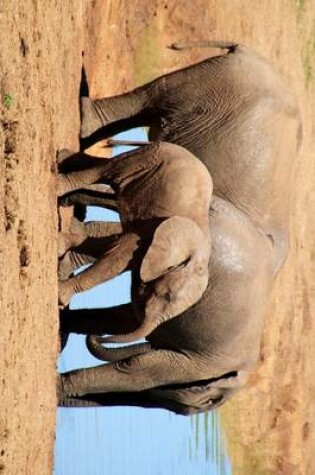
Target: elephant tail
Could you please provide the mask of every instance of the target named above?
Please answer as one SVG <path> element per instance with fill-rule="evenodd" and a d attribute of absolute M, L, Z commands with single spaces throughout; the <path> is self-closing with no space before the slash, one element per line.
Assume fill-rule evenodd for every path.
<path fill-rule="evenodd" d="M 239 45 L 239 43 L 233 41 L 225 40 L 206 40 L 204 41 L 197 41 L 185 44 L 176 43 L 172 43 L 169 47 L 170 49 L 177 50 L 181 50 L 193 48 L 198 47 L 206 47 L 215 48 L 226 49 L 230 52 L 234 52 L 235 50 Z"/>
<path fill-rule="evenodd" d="M 132 356 L 142 354 L 147 352 L 151 350 L 151 346 L 150 343 L 144 343 L 136 344 L 124 347 L 114 348 L 109 348 L 102 346 L 102 343 L 109 342 L 109 338 L 113 338 L 111 337 L 106 338 L 96 335 L 88 335 L 86 339 L 86 344 L 89 351 L 93 356 L 103 361 L 108 361 L 113 362 L 128 358 Z M 129 334 L 132 335 L 133 333 Z M 120 335 L 116 336 L 119 337 Z"/>

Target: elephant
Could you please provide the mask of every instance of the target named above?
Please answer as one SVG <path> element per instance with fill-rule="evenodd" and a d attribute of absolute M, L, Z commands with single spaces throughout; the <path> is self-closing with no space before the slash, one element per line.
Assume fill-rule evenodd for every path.
<path fill-rule="evenodd" d="M 208 411 L 219 407 L 238 390 L 238 386 L 242 384 L 242 373 L 225 374 L 224 385 L 221 377 L 219 383 L 215 378 L 207 381 L 197 381 L 191 384 L 160 387 L 144 391 L 133 392 L 99 393 L 86 394 L 80 397 L 66 397 L 59 400 L 59 406 L 64 407 L 87 407 L 130 406 L 136 406 L 144 408 L 154 408 L 165 409 L 179 415 L 188 416 Z"/>
<path fill-rule="evenodd" d="M 162 140 L 182 146 L 199 158 L 209 171 L 213 182 L 213 193 L 209 211 L 209 228 L 211 236 L 211 250 L 208 266 L 208 285 L 200 300 L 177 317 L 164 322 L 145 338 L 151 347 L 142 354 L 125 355 L 123 359 L 94 368 L 81 369 L 60 375 L 58 381 L 58 396 L 60 401 L 77 401 L 78 406 L 91 398 L 126 397 L 124 404 L 134 404 L 134 397 L 144 397 L 147 404 L 154 399 L 155 391 L 164 391 L 167 399 L 177 404 L 181 388 L 188 389 L 195 384 L 206 394 L 208 382 L 215 380 L 216 394 L 198 408 L 205 410 L 216 407 L 218 401 L 224 401 L 245 385 L 258 360 L 266 306 L 274 278 L 285 260 L 289 246 L 289 229 L 290 207 L 296 157 L 302 141 L 302 127 L 298 105 L 294 94 L 270 64 L 246 46 L 231 42 L 207 42 L 208 46 L 216 46 L 227 49 L 227 53 L 163 76 L 152 82 L 120 96 L 94 100 L 83 98 L 81 135 L 89 142 L 101 133 L 108 138 L 117 132 L 140 125 L 149 125 L 149 140 Z M 133 330 L 134 325 L 131 303 L 116 308 L 87 310 L 64 310 L 61 316 L 61 328 L 69 332 L 119 335 Z M 166 394 L 170 387 L 174 392 Z M 161 406 L 165 407 L 163 396 Z"/>
<path fill-rule="evenodd" d="M 94 245 L 102 255 L 91 267 L 78 275 L 60 281 L 59 290 L 59 300 L 61 305 L 67 305 L 75 292 L 82 291 L 111 278 L 128 269 L 132 270 L 132 299 L 134 315 L 138 323 L 138 329 L 129 334 L 116 335 L 107 341 L 130 342 L 147 336 L 160 324 L 178 315 L 194 304 L 200 299 L 208 284 L 208 263 L 211 250 L 211 241 L 208 212 L 212 195 L 212 179 L 206 167 L 188 151 L 179 146 L 162 142 L 157 142 L 108 160 L 87 157 L 83 153 L 75 155 L 69 160 L 87 163 L 86 167 L 77 171 L 58 174 L 58 191 L 59 197 L 80 188 L 84 185 L 102 181 L 110 185 L 115 192 L 121 221 L 122 232 L 117 235 L 117 223 L 107 223 L 105 236 L 101 231 L 105 227 L 99 225 L 99 236 L 95 231 L 97 223 L 88 225 L 90 230 L 93 225 L 94 235 L 100 238 Z M 61 234 L 60 245 L 60 254 L 64 254 L 71 248 L 75 248 L 86 239 L 86 233 Z M 116 236 L 109 245 L 105 245 L 104 239 L 112 229 Z M 69 273 L 69 259 L 66 259 L 66 273 Z M 61 276 L 63 272 L 63 261 L 61 261 Z M 73 259 L 74 268 L 78 261 Z M 187 195 L 188 185 L 191 191 Z"/>

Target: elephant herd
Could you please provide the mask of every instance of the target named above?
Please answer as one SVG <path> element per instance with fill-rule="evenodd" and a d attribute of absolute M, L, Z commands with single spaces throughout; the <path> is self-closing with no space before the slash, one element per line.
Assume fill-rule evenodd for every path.
<path fill-rule="evenodd" d="M 121 223 L 73 221 L 71 232 L 59 236 L 59 296 L 61 333 L 73 332 L 87 335 L 87 346 L 94 355 L 107 363 L 93 368 L 81 369 L 58 375 L 58 404 L 67 407 L 125 405 L 164 408 L 179 414 L 193 414 L 218 407 L 244 385 L 258 360 L 266 306 L 273 281 L 287 254 L 290 205 L 295 159 L 302 140 L 302 127 L 296 98 L 270 63 L 244 45 L 223 41 L 210 41 L 188 45 L 173 45 L 174 50 L 197 45 L 224 49 L 223 54 L 164 76 L 122 95 L 94 100 L 83 96 L 81 104 L 81 140 L 93 141 L 99 136 L 107 137 L 137 126 L 149 126 L 149 142 L 135 150 L 107 160 L 91 157 L 81 152 L 75 154 L 66 150 L 59 152 L 57 190 L 60 203 L 81 203 L 108 207 L 119 212 Z M 111 308 L 70 310 L 68 305 L 73 295 L 114 277 L 129 269 L 132 275 L 131 302 Z M 110 185 L 111 192 L 99 192 L 84 188 L 92 184 Z M 93 264 L 78 275 L 73 275 L 75 268 L 86 263 Z M 129 346 L 107 347 L 106 343 L 133 343 Z M 133 342 L 145 337 L 143 344 Z"/>

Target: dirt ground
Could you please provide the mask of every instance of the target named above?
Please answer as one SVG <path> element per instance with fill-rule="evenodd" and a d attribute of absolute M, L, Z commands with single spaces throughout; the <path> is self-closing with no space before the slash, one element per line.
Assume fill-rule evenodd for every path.
<path fill-rule="evenodd" d="M 1 313 L 0 352 L 0 474 L 51 474 L 55 428 L 55 373 L 58 339 L 57 283 L 56 268 L 57 219 L 55 189 L 55 157 L 57 149 L 65 146 L 77 149 L 79 118 L 78 98 L 83 53 L 91 96 L 98 97 L 119 93 L 167 71 L 189 64 L 211 54 L 207 49 L 178 53 L 164 47 L 175 40 L 233 39 L 249 44 L 276 64 L 298 95 L 304 126 L 304 145 L 297 165 L 292 215 L 290 255 L 276 282 L 267 317 L 260 364 L 247 389 L 221 410 L 235 474 L 315 474 L 315 410 L 314 397 L 315 327 L 313 318 L 315 303 L 315 222 L 313 218 L 315 207 L 315 154 L 313 144 L 315 133 L 314 117 L 315 103 L 315 0 L 219 0 L 137 0 L 49 1 L 25 0 L 21 2 L 3 0 L 0 5 L 0 29 L 2 40 L 0 51 L 0 207 L 0 303 Z"/>

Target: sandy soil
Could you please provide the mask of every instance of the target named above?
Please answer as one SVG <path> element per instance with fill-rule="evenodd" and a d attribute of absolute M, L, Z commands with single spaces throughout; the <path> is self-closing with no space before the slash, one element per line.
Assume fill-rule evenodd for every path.
<path fill-rule="evenodd" d="M 82 12 L 77 1 L 35 2 L 31 0 L 15 2 L 5 0 L 0 6 L 0 28 L 2 40 L 0 51 L 0 83 L 1 101 L 0 124 L 0 207 L 0 305 L 1 309 L 0 382 L 1 403 L 0 408 L 0 473 L 11 474 L 48 474 L 52 472 L 52 458 L 55 433 L 55 376 L 58 335 L 56 256 L 57 222 L 55 188 L 55 177 L 52 169 L 57 149 L 63 145 L 77 146 L 78 110 L 78 80 L 80 76 L 82 40 Z"/>
<path fill-rule="evenodd" d="M 0 154 L 0 300 L 2 321 L 0 339 L 1 406 L 0 413 L 0 472 L 8 474 L 51 474 L 55 421 L 55 366 L 58 344 L 56 254 L 57 222 L 54 167 L 56 150 L 63 146 L 78 148 L 78 92 L 81 74 L 82 49 L 91 95 L 95 97 L 120 93 L 155 76 L 208 56 L 209 50 L 196 50 L 180 53 L 165 49 L 166 45 L 177 40 L 206 39 L 235 39 L 250 45 L 274 62 L 298 95 L 304 124 L 304 145 L 297 167 L 292 214 L 292 234 L 290 255 L 276 282 L 267 317 L 260 365 L 252 378 L 249 388 L 221 410 L 235 472 L 241 474 L 315 474 L 314 395 L 315 327 L 312 319 L 315 303 L 314 287 L 315 277 L 314 229 L 315 191 L 314 122 L 315 86 L 315 5 L 313 0 L 280 0 L 272 3 L 266 0 L 167 0 L 63 1 L 39 2 L 28 0 L 19 3 L 5 0 L 0 5 L 0 30 L 4 39 L 0 53 Z"/>

